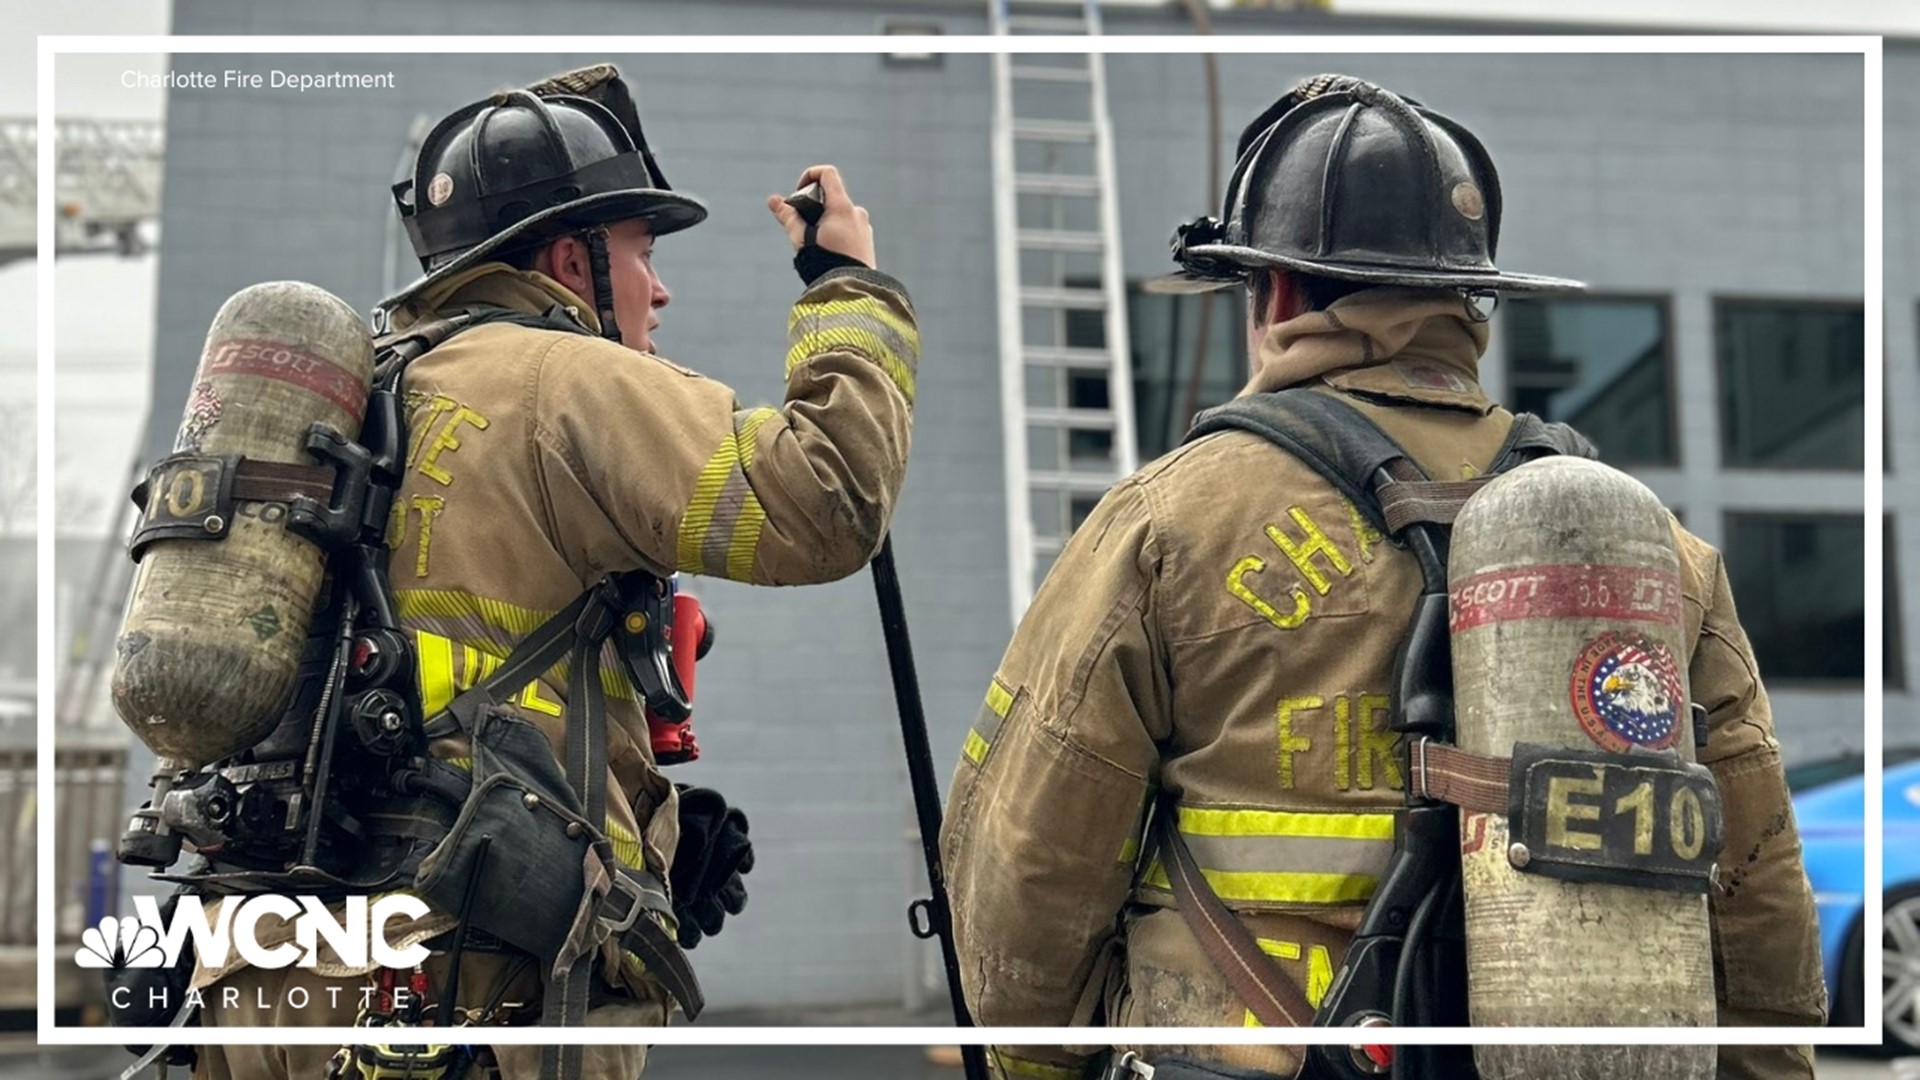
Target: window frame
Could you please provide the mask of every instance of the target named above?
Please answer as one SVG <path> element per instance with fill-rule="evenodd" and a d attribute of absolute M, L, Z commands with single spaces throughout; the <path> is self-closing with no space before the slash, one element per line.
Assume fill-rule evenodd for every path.
<path fill-rule="evenodd" d="M 1865 300 L 1830 297 L 1797 297 L 1779 294 L 1714 292 L 1708 294 L 1709 363 L 1713 381 L 1715 429 L 1713 433 L 1714 456 L 1713 467 L 1718 471 L 1747 474 L 1776 472 L 1804 476 L 1817 476 L 1823 474 L 1864 476 L 1866 447 L 1861 445 L 1862 462 L 1857 466 L 1761 464 L 1736 464 L 1728 460 L 1726 426 L 1732 412 L 1721 350 L 1720 315 L 1723 306 L 1748 307 L 1784 306 L 1857 312 L 1861 317 L 1864 343 Z M 1866 410 L 1865 368 L 1868 358 L 1862 354 L 1861 410 Z"/>
<path fill-rule="evenodd" d="M 1759 519 L 1788 524 L 1799 522 L 1857 521 L 1862 529 L 1862 552 L 1864 548 L 1865 532 L 1877 515 L 1865 507 L 1858 511 L 1832 511 L 1808 510 L 1784 506 L 1728 505 L 1720 509 L 1722 542 L 1716 546 L 1724 566 L 1729 564 L 1729 552 L 1733 545 L 1736 520 L 1742 518 Z M 1860 675 L 1844 677 L 1785 675 L 1770 673 L 1752 642 L 1752 622 L 1743 614 L 1740 620 L 1742 631 L 1747 638 L 1761 682 L 1768 690 L 1784 690 L 1826 692 L 1866 691 L 1866 642 L 1865 625 L 1866 605 L 1872 600 L 1866 594 L 1863 577 L 1861 602 L 1862 638 L 1860 644 Z M 1728 575 L 1738 611 L 1739 589 L 1728 567 Z"/>
<path fill-rule="evenodd" d="M 1502 306 L 1510 311 L 1513 304 L 1576 304 L 1600 302 L 1632 303 L 1645 302 L 1658 306 L 1661 319 L 1661 357 L 1664 373 L 1664 391 L 1668 404 L 1666 437 L 1672 452 L 1671 460 L 1634 462 L 1621 464 L 1607 463 L 1623 470 L 1684 470 L 1687 464 L 1686 448 L 1682 436 L 1678 351 L 1675 339 L 1676 317 L 1675 293 L 1668 292 L 1606 291 L 1562 296 L 1511 296 Z M 1517 364 L 1511 334 L 1506 332 L 1505 314 L 1496 312 L 1503 343 L 1502 385 L 1499 400 L 1511 406 L 1517 404 L 1513 382 Z"/>

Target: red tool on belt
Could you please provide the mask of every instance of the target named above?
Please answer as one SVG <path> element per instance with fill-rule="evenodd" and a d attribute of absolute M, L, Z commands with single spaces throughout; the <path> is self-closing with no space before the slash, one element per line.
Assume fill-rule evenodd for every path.
<path fill-rule="evenodd" d="M 695 693 L 696 661 L 705 656 L 713 641 L 712 628 L 697 597 L 676 591 L 672 601 L 672 617 L 668 637 L 672 669 L 689 710 Z M 668 719 L 649 705 L 646 714 L 651 744 L 656 762 L 662 765 L 679 763 L 698 759 L 699 751 L 693 730 L 690 710 L 679 720 Z"/>
<path fill-rule="evenodd" d="M 661 578 L 640 572 L 624 575 L 617 584 L 625 613 L 614 635 L 622 663 L 644 705 L 651 746 L 657 765 L 677 764 L 698 759 L 699 752 L 691 725 L 697 660 L 705 656 L 713 644 L 713 628 L 697 598 L 679 591 L 677 578 Z"/>

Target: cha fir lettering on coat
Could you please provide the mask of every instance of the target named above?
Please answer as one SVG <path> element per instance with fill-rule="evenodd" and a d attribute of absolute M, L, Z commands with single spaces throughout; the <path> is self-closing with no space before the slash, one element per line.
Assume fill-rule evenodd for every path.
<path fill-rule="evenodd" d="M 408 411 L 416 418 L 406 467 L 443 488 L 452 488 L 455 478 L 452 470 L 462 443 L 463 427 L 468 438 L 473 431 L 486 430 L 490 422 L 485 416 L 443 394 L 408 394 Z M 431 544 L 435 521 L 447 506 L 448 495 L 428 490 L 396 502 L 391 512 L 387 537 L 388 547 L 398 551 L 416 528 L 418 539 L 413 575 L 420 579 L 429 576 Z"/>
<path fill-rule="evenodd" d="M 1312 772 L 1330 773 L 1334 791 L 1389 789 L 1402 790 L 1405 784 L 1396 755 L 1397 734 L 1387 728 L 1390 703 L 1388 694 L 1363 692 L 1331 695 L 1305 695 L 1282 698 L 1275 709 L 1278 785 L 1287 791 L 1300 787 L 1324 791 L 1325 779 L 1309 778 Z"/>
<path fill-rule="evenodd" d="M 1329 572 L 1343 579 L 1353 574 L 1353 564 L 1304 508 L 1292 505 L 1289 509 L 1290 527 L 1269 523 L 1263 528 L 1267 539 L 1299 573 L 1300 581 L 1292 584 L 1289 600 L 1276 603 L 1263 596 L 1254 579 L 1268 569 L 1268 558 L 1253 553 L 1238 560 L 1226 575 L 1226 587 L 1231 594 L 1280 629 L 1291 630 L 1303 624 L 1312 613 L 1313 598 L 1307 587 L 1320 597 L 1328 596 L 1334 584 Z"/>

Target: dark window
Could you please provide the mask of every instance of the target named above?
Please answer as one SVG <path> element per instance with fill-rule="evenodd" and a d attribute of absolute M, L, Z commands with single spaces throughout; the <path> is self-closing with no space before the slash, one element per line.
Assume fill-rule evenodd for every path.
<path fill-rule="evenodd" d="M 1862 469 L 1864 453 L 1864 326 L 1862 309 L 1856 305 L 1747 301 L 1717 301 L 1715 323 L 1721 387 L 1721 444 L 1725 466 L 1787 469 Z"/>
<path fill-rule="evenodd" d="M 1886 687 L 1898 689 L 1906 686 L 1900 600 L 1900 591 L 1896 547 L 1897 539 L 1892 516 L 1888 515 L 1883 521 L 1884 551 L 1883 609 L 1883 648 L 1884 680 Z"/>
<path fill-rule="evenodd" d="M 1604 460 L 1616 465 L 1677 465 L 1668 306 L 1662 299 L 1582 298 L 1545 300 L 1509 299 L 1505 304 L 1502 324 L 1507 348 L 1509 400 L 1513 408 L 1571 424 L 1597 444 Z"/>
<path fill-rule="evenodd" d="M 1763 679 L 1776 683 L 1795 681 L 1861 681 L 1864 673 L 1864 591 L 1861 564 L 1865 524 L 1858 516 L 1735 513 L 1727 516 L 1725 558 L 1739 618 L 1752 644 Z"/>
<path fill-rule="evenodd" d="M 1198 295 L 1145 294 L 1137 285 L 1129 288 L 1129 319 L 1137 446 L 1142 462 L 1156 458 L 1179 444 L 1191 421 L 1191 412 L 1230 400 L 1245 383 L 1247 370 L 1244 295 L 1237 289 Z M 1194 393 L 1196 351 L 1200 356 L 1198 392 Z"/>

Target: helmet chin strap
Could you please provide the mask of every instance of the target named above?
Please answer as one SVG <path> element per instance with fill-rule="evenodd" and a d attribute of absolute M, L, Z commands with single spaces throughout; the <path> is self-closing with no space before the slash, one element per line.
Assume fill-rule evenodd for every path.
<path fill-rule="evenodd" d="M 587 231 L 585 235 L 594 295 L 593 300 L 602 336 L 615 342 L 621 342 L 621 332 L 616 321 L 607 247 L 608 232 L 605 227 L 597 227 Z"/>

